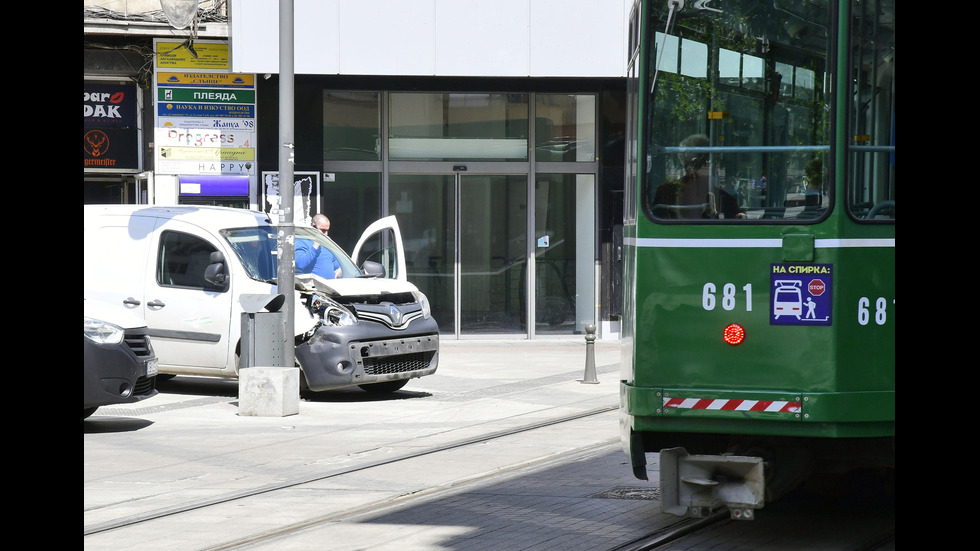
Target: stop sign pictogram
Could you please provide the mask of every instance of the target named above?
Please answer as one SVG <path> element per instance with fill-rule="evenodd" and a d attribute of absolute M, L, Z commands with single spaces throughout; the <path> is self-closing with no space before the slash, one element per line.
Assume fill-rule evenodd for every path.
<path fill-rule="evenodd" d="M 811 295 L 816 296 L 822 295 L 826 288 L 824 282 L 820 279 L 814 279 L 808 284 L 808 289 Z"/>

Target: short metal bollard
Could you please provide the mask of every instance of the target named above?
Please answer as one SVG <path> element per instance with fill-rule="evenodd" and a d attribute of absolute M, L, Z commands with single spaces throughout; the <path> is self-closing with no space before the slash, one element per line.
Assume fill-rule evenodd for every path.
<path fill-rule="evenodd" d="M 595 324 L 589 324 L 585 326 L 586 333 L 585 337 L 586 343 L 586 360 L 584 377 L 581 383 L 586 384 L 598 384 L 596 372 L 595 363 L 594 342 L 597 338 L 595 333 L 597 328 Z"/>

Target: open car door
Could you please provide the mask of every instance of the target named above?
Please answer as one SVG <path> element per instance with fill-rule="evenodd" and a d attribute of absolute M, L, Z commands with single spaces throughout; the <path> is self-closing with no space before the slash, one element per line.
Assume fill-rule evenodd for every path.
<path fill-rule="evenodd" d="M 356 265 L 361 266 L 364 261 L 371 261 L 380 263 L 385 268 L 385 278 L 407 281 L 406 263 L 403 242 L 399 227 L 395 216 L 391 215 L 377 220 L 366 228 L 354 248 L 352 255 L 352 259 Z"/>

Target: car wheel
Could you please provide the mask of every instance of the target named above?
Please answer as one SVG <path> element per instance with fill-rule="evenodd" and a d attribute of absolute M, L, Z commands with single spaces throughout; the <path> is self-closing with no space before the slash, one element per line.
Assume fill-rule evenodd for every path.
<path fill-rule="evenodd" d="M 403 387 L 408 383 L 408 379 L 401 380 L 389 381 L 370 384 L 357 385 L 362 389 L 368 392 L 381 394 L 382 393 L 391 393 L 397 391 Z"/>
<path fill-rule="evenodd" d="M 90 407 L 88 408 L 84 408 L 84 415 L 83 419 L 90 417 L 98 408 L 99 407 Z"/>

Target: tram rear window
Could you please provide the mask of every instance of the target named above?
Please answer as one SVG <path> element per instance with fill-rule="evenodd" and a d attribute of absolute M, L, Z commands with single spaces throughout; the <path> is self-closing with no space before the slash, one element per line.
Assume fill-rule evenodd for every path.
<path fill-rule="evenodd" d="M 740 223 L 746 221 L 790 221 L 800 223 L 819 221 L 832 205 L 834 168 L 831 164 L 833 71 L 832 2 L 732 2 L 721 3 L 715 10 L 692 5 L 670 14 L 670 2 L 652 3 L 651 32 L 647 62 L 654 86 L 646 91 L 644 131 L 645 159 L 641 178 L 643 207 L 649 217 L 659 221 L 688 220 L 709 223 Z M 874 218 L 894 217 L 894 89 L 891 73 L 894 61 L 894 0 L 877 0 L 872 15 L 862 13 L 868 3 L 854 2 L 852 35 L 855 39 L 855 63 L 864 63 L 850 99 L 852 136 L 856 141 L 839 145 L 850 148 L 848 204 L 853 217 L 864 219 L 875 206 Z M 866 24 L 874 16 L 879 25 Z"/>

